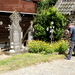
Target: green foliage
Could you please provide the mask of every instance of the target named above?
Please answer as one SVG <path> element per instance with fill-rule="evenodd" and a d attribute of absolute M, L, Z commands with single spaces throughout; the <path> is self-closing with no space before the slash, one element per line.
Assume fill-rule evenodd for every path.
<path fill-rule="evenodd" d="M 42 52 L 47 53 L 53 53 L 53 50 L 49 48 L 52 47 L 50 44 L 42 41 L 37 40 L 39 41 L 34 41 L 28 42 L 29 52 L 34 53 L 44 53 Z"/>
<path fill-rule="evenodd" d="M 46 35 L 43 35 L 41 36 L 45 38 L 43 40 L 49 41 L 50 39 L 49 38 L 50 34 L 48 30 L 47 32 L 46 29 L 50 27 L 51 26 L 55 26 L 54 31 L 55 29 L 54 34 L 54 40 L 60 40 L 62 36 L 64 31 L 64 27 L 66 26 L 67 21 L 65 17 L 64 18 L 64 14 L 63 16 L 59 11 L 58 13 L 58 10 L 53 7 L 50 8 L 46 10 L 46 9 L 40 11 L 41 13 L 37 15 L 38 16 L 34 19 L 34 23 L 37 25 L 38 23 L 39 25 L 40 26 L 45 29 L 42 29 L 45 30 L 46 33 Z M 36 35 L 36 33 L 37 29 L 35 32 L 35 37 Z M 41 31 L 42 30 L 39 31 L 40 33 Z M 53 25 L 52 23 L 53 21 Z M 41 34 L 42 34 L 43 33 L 41 33 Z M 47 39 L 46 40 L 46 38 L 47 38 Z"/>
<path fill-rule="evenodd" d="M 46 35 L 46 33 L 44 27 L 42 27 L 42 26 L 38 24 L 34 26 L 36 32 L 34 36 L 34 37 L 38 39 L 39 37 L 39 39 L 43 39 L 45 37 L 41 37 Z"/>
<path fill-rule="evenodd" d="M 51 24 L 52 21 L 54 22 L 53 26 L 55 26 L 55 31 L 54 31 L 54 40 L 60 40 L 63 35 L 63 32 L 64 32 L 64 28 L 66 26 L 66 18 L 61 13 L 58 12 L 58 10 L 51 6 L 54 6 L 57 1 L 57 0 L 40 0 L 40 2 L 38 2 L 38 6 L 37 6 L 37 14 L 38 14 L 37 17 L 35 18 L 34 22 L 36 26 L 37 24 L 43 28 L 45 28 L 43 30 L 45 30 L 44 32 L 45 32 L 46 34 L 43 35 L 43 36 L 41 32 L 43 31 L 39 29 L 39 33 L 38 30 L 35 28 L 35 34 L 34 34 L 34 37 L 38 38 L 38 39 L 41 39 L 45 41 L 50 41 L 49 35 L 50 36 L 50 34 L 49 31 L 46 31 L 46 29 L 53 25 Z M 38 38 L 39 35 L 39 38 Z M 38 36 L 37 35 L 38 34 Z M 39 27 L 40 28 L 40 27 Z M 39 34 L 40 33 L 40 34 Z M 37 37 L 36 36 L 37 36 Z"/>
<path fill-rule="evenodd" d="M 67 41 L 61 40 L 57 42 L 55 42 L 52 44 L 51 44 L 41 41 L 37 40 L 39 41 L 32 41 L 28 42 L 29 52 L 34 53 L 45 53 L 43 54 L 48 53 L 52 53 L 57 52 L 61 53 L 65 52 L 68 48 L 69 47 L 69 43 Z"/>
<path fill-rule="evenodd" d="M 60 41 L 59 41 L 54 44 L 55 48 L 55 51 L 60 53 L 60 54 L 64 53 L 68 50 L 69 46 L 69 42 L 67 41 L 62 40 Z"/>
<path fill-rule="evenodd" d="M 47 10 L 49 7 L 54 6 L 57 1 L 58 0 L 40 0 L 40 2 L 38 2 L 37 11 L 38 12 L 40 13 L 40 10 L 45 9 Z"/>

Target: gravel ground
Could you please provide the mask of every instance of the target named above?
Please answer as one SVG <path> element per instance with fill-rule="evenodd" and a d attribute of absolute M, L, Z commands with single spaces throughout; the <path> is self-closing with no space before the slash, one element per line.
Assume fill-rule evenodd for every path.
<path fill-rule="evenodd" d="M 10 55 L 1 54 L 0 56 L 0 60 L 1 60 L 12 57 L 11 55 L 9 56 Z"/>
<path fill-rule="evenodd" d="M 0 74 L 1 75 L 75 75 L 75 57 L 72 57 L 71 60 L 67 60 L 63 59 L 59 60 L 61 59 L 57 60 L 55 60 L 51 62 L 42 63 L 30 66 L 30 67 L 23 68 L 18 70 L 12 71 L 6 73 Z"/>

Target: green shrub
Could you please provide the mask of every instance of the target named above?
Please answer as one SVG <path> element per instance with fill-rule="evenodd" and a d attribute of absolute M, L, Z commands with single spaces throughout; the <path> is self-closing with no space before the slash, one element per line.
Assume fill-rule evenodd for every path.
<path fill-rule="evenodd" d="M 43 54 L 47 53 L 51 53 L 56 52 L 63 53 L 68 49 L 69 45 L 68 41 L 61 40 L 57 42 L 55 42 L 52 44 L 44 42 L 45 41 L 41 41 L 37 40 L 39 41 L 32 41 L 28 42 L 29 52 L 34 53 L 43 53 Z"/>
<path fill-rule="evenodd" d="M 59 54 L 63 54 L 64 53 L 68 50 L 69 46 L 69 42 L 64 40 L 60 40 L 60 41 L 55 42 L 52 44 L 53 48 L 51 48 L 55 51 L 53 52 L 58 52 Z"/>
<path fill-rule="evenodd" d="M 29 43 L 28 41 L 29 52 L 34 53 L 53 53 L 54 52 L 53 49 L 51 49 L 52 46 L 50 44 L 43 41 L 30 41 Z"/>
<path fill-rule="evenodd" d="M 64 15 L 57 10 L 56 8 L 52 7 L 48 8 L 47 10 L 45 9 L 41 10 L 41 13 L 36 16 L 34 20 L 34 25 L 35 23 L 34 27 L 35 25 L 34 29 L 35 31 L 34 38 L 37 37 L 35 38 L 42 39 L 44 41 L 49 41 L 50 40 L 49 35 L 50 37 L 50 29 L 48 32 L 46 29 L 51 27 L 54 26 L 54 33 L 53 31 L 54 36 L 54 40 L 57 41 L 61 39 L 64 34 L 64 30 L 67 24 L 65 23 L 67 23 L 67 19 L 65 17 L 65 15 Z M 53 22 L 53 23 L 52 24 L 52 22 Z"/>
<path fill-rule="evenodd" d="M 56 44 L 59 46 L 55 46 L 59 48 L 55 48 L 57 49 L 54 51 L 61 53 L 65 53 L 66 51 L 67 49 L 68 51 L 69 46 L 69 42 L 67 41 L 61 40 L 62 41 L 58 41 Z"/>
<path fill-rule="evenodd" d="M 35 33 L 34 32 L 34 37 L 37 39 L 44 39 L 45 34 L 46 36 L 46 32 L 44 28 L 45 27 L 40 26 L 42 25 L 36 24 L 38 25 L 34 25 Z"/>

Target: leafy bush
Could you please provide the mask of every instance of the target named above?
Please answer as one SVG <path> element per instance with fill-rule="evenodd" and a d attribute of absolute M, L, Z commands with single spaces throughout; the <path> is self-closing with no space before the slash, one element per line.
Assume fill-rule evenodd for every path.
<path fill-rule="evenodd" d="M 45 30 L 41 25 L 38 24 L 34 26 L 35 32 L 36 32 L 34 36 L 37 40 L 39 37 L 40 40 L 44 38 L 45 37 L 42 37 L 46 35 L 46 31 Z"/>
<path fill-rule="evenodd" d="M 61 40 L 57 42 L 52 43 L 54 44 L 46 43 L 47 42 L 36 40 L 38 41 L 32 41 L 28 42 L 29 52 L 34 53 L 43 53 L 43 54 L 47 53 L 51 53 L 52 55 L 53 52 L 57 52 L 61 53 L 65 52 L 68 48 L 69 46 L 68 41 Z"/>
<path fill-rule="evenodd" d="M 57 1 L 58 0 L 40 0 L 38 3 L 37 8 L 37 12 L 41 12 L 39 11 L 45 8 L 48 9 L 49 7 L 54 6 Z"/>
<path fill-rule="evenodd" d="M 28 41 L 29 51 L 29 52 L 34 53 L 53 53 L 54 52 L 51 48 L 52 46 L 48 43 L 41 41 L 30 41 L 29 43 Z"/>
<path fill-rule="evenodd" d="M 54 44 L 55 46 L 55 51 L 60 53 L 60 54 L 64 53 L 68 50 L 69 46 L 69 42 L 67 41 L 62 40 L 60 41 L 59 41 Z"/>
<path fill-rule="evenodd" d="M 50 31 L 51 30 L 50 27 L 53 27 L 54 26 L 54 31 L 53 34 L 54 34 L 54 40 L 56 40 L 57 41 L 60 40 L 64 33 L 65 25 L 66 26 L 67 20 L 64 15 L 62 15 L 62 13 L 58 12 L 58 10 L 53 7 L 51 7 L 46 10 L 46 9 L 41 10 L 41 13 L 39 14 L 35 17 L 34 22 L 35 25 L 34 26 L 38 25 L 38 28 L 40 28 L 41 27 L 42 29 L 39 29 L 39 32 L 38 32 L 38 29 L 36 29 L 36 27 L 34 27 L 35 33 L 34 33 L 34 38 L 35 36 L 38 37 L 39 36 L 39 38 L 41 38 L 43 41 L 50 41 L 50 38 L 49 37 L 51 33 L 50 33 Z M 44 35 L 42 35 L 43 33 L 42 30 L 46 33 Z M 46 30 L 47 28 L 49 28 L 49 31 Z M 38 33 L 38 36 L 36 35 Z M 43 39 L 42 39 L 43 36 Z M 53 24 L 52 23 L 53 22 Z M 41 33 L 39 34 L 39 33 Z M 47 40 L 46 40 L 47 39 Z"/>

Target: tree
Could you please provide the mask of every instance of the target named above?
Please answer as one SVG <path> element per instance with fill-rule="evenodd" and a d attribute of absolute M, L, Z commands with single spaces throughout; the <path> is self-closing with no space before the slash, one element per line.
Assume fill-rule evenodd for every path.
<path fill-rule="evenodd" d="M 38 2 L 37 11 L 38 12 L 40 13 L 40 10 L 45 9 L 43 8 L 47 9 L 52 6 L 54 6 L 57 1 L 58 0 L 40 0 L 40 2 Z"/>
<path fill-rule="evenodd" d="M 35 38 L 40 40 L 44 40 L 44 37 L 46 34 L 44 27 L 39 24 L 38 24 L 34 26 L 35 30 L 35 35 L 34 36 Z"/>
<path fill-rule="evenodd" d="M 39 27 L 39 30 L 40 34 L 42 34 L 43 31 L 46 33 L 47 34 L 41 35 L 41 37 L 39 38 L 45 40 L 43 41 L 48 41 L 51 39 L 49 38 L 50 34 L 49 31 L 47 31 L 45 30 L 51 26 L 55 26 L 54 31 L 55 29 L 54 34 L 54 40 L 58 40 L 61 39 L 62 36 L 64 31 L 64 27 L 66 26 L 66 21 L 67 21 L 65 17 L 59 12 L 58 11 L 58 10 L 53 7 L 51 7 L 46 10 L 45 8 L 40 11 L 40 14 L 38 14 L 34 21 L 35 24 L 40 26 L 37 26 L 37 27 L 41 26 L 41 27 L 45 29 L 43 29 L 42 33 L 41 31 Z M 38 32 L 36 32 L 37 30 L 36 28 L 35 34 L 36 37 L 36 33 L 38 33 Z M 52 21 L 53 23 L 54 24 L 51 23 Z M 35 30 L 35 25 L 34 28 Z M 38 34 L 38 35 L 39 35 L 39 34 Z"/>

